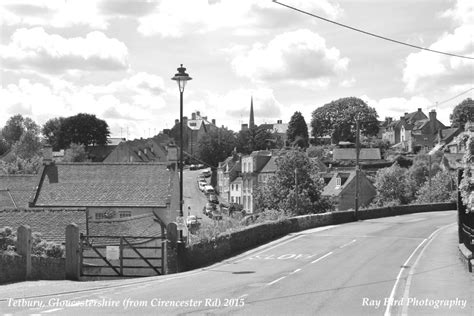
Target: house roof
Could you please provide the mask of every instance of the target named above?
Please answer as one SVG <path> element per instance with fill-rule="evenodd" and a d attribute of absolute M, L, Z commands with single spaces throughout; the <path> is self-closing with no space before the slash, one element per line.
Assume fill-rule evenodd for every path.
<path fill-rule="evenodd" d="M 0 210 L 4 208 L 16 207 L 21 208 L 27 208 L 29 201 L 33 196 L 39 181 L 39 175 L 0 175 L 0 191 L 3 193 L 0 193 Z"/>
<path fill-rule="evenodd" d="M 335 148 L 333 151 L 333 160 L 356 160 L 356 149 L 354 148 Z M 360 149 L 359 158 L 361 160 L 379 160 L 381 159 L 381 155 L 380 150 L 379 148 L 362 148 Z"/>
<path fill-rule="evenodd" d="M 328 168 L 320 159 L 316 157 L 313 157 L 309 160 L 315 165 L 316 165 L 319 170 L 319 172 L 325 172 L 329 169 Z"/>
<path fill-rule="evenodd" d="M 448 128 L 440 130 L 441 141 L 445 141 L 444 142 L 448 141 L 448 142 L 450 141 L 462 131 L 462 129 L 460 128 Z"/>
<path fill-rule="evenodd" d="M 261 169 L 260 173 L 274 173 L 277 171 L 276 158 L 278 157 L 272 156 L 263 168 Z"/>
<path fill-rule="evenodd" d="M 127 140 L 124 138 L 108 138 L 107 141 L 107 146 L 116 146 L 122 142 Z"/>
<path fill-rule="evenodd" d="M 355 178 L 356 172 L 354 171 L 346 171 L 344 172 L 337 172 L 334 174 L 329 182 L 324 188 L 321 194 L 324 196 L 339 196 L 344 189 L 344 188 L 348 186 L 350 182 Z M 337 186 L 337 177 L 346 178 L 345 182 L 344 182 L 339 186 Z"/>
<path fill-rule="evenodd" d="M 45 166 L 40 184 L 33 203 L 35 207 L 83 207 L 100 206 L 165 207 L 168 202 L 170 191 L 170 185 L 174 172 L 167 170 L 166 164 L 150 163 L 55 163 Z"/>
<path fill-rule="evenodd" d="M 169 142 L 169 138 L 160 134 L 152 138 L 144 139 L 133 139 L 135 140 L 121 142 L 116 148 L 107 155 L 106 162 L 114 162 L 117 160 L 115 152 L 127 152 L 129 156 L 125 157 L 128 162 L 131 157 L 134 162 L 152 162 L 158 160 L 157 152 L 154 152 L 156 148 L 160 149 L 165 154 L 167 150 L 164 145 Z"/>
<path fill-rule="evenodd" d="M 19 210 L 15 209 L 9 209 L 7 210 L 0 210 L 0 228 L 8 226 L 12 228 L 15 232 L 20 225 L 29 225 L 33 233 L 39 233 L 43 239 L 53 242 L 62 243 L 65 241 L 65 232 L 66 226 L 72 223 L 77 224 L 81 233 L 86 233 L 86 213 L 84 209 L 53 210 L 43 209 L 23 209 Z"/>

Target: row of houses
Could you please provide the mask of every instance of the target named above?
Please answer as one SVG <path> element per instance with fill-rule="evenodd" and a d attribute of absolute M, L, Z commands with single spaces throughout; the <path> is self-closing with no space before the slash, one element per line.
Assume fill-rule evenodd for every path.
<path fill-rule="evenodd" d="M 236 203 L 242 205 L 244 210 L 249 213 L 253 213 L 255 210 L 254 193 L 260 185 L 265 185 L 269 180 L 277 171 L 277 159 L 285 151 L 255 151 L 248 155 L 240 155 L 235 152 L 223 162 L 219 163 L 217 170 L 217 189 L 222 199 L 230 203 Z M 341 168 L 329 168 L 317 158 L 312 158 L 312 163 L 316 165 L 319 171 L 319 175 L 325 180 L 325 187 L 322 194 L 332 199 L 338 210 L 344 210 L 353 208 L 354 204 L 355 181 L 355 169 L 351 167 Z M 368 205 L 376 194 L 375 188 L 371 183 L 363 172 L 360 172 L 360 206 Z M 336 148 L 333 155 L 339 160 L 343 160 L 350 161 L 355 160 L 355 148 Z M 380 160 L 380 150 L 369 148 L 361 150 L 360 160 L 367 162 Z"/>

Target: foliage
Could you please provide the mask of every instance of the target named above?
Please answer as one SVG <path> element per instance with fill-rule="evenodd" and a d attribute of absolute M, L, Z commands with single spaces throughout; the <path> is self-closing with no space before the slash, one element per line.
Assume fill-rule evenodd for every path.
<path fill-rule="evenodd" d="M 21 159 L 30 160 L 36 157 L 41 155 L 41 151 L 42 145 L 38 136 L 31 131 L 25 131 L 20 138 L 12 147 L 12 151 L 14 155 Z"/>
<path fill-rule="evenodd" d="M 3 137 L 0 132 L 0 156 L 4 155 L 10 148 L 10 146 Z"/>
<path fill-rule="evenodd" d="M 472 166 L 474 165 L 474 135 L 471 134 L 466 141 L 466 151 L 463 157 L 464 168 L 463 172 L 463 176 L 461 180 L 459 188 L 461 196 L 462 201 L 464 205 L 469 205 L 469 199 L 470 195 L 474 188 L 473 189 L 472 181 L 474 177 L 473 170 Z M 469 211 L 469 208 L 466 209 Z"/>
<path fill-rule="evenodd" d="M 309 138 L 307 125 L 303 116 L 300 112 L 296 111 L 291 118 L 288 126 L 287 133 L 288 141 L 291 145 L 295 145 L 301 148 L 307 148 L 309 143 Z"/>
<path fill-rule="evenodd" d="M 38 156 L 35 156 L 30 159 L 23 159 L 16 156 L 13 161 L 8 161 L 0 160 L 0 174 L 37 174 L 42 166 L 42 157 Z"/>
<path fill-rule="evenodd" d="M 241 130 L 237 135 L 237 140 L 236 144 L 237 148 L 237 151 L 243 154 L 249 154 L 254 151 L 275 148 L 276 146 L 273 137 L 272 133 L 262 126 Z"/>
<path fill-rule="evenodd" d="M 450 115 L 450 119 L 453 127 L 464 127 L 464 124 L 469 121 L 474 122 L 474 101 L 470 98 L 468 98 L 464 100 L 453 109 L 453 113 Z"/>
<path fill-rule="evenodd" d="M 10 227 L 2 227 L 4 228 L 0 228 L 0 252 L 5 251 L 9 251 L 14 249 L 16 241 L 16 236 Z"/>
<path fill-rule="evenodd" d="M 87 154 L 84 146 L 85 145 L 72 143 L 68 149 L 66 149 L 63 159 L 64 162 L 82 162 L 87 161 Z"/>
<path fill-rule="evenodd" d="M 43 126 L 41 131 L 43 135 L 50 145 L 52 146 L 53 150 L 57 151 L 61 149 L 60 145 L 61 135 L 61 127 L 64 120 L 63 116 L 57 118 L 53 118 L 48 120 Z"/>
<path fill-rule="evenodd" d="M 315 137 L 320 137 L 330 135 L 334 144 L 340 141 L 355 141 L 356 123 L 357 118 L 360 122 L 360 129 L 362 134 L 368 136 L 375 136 L 378 132 L 378 116 L 374 108 L 369 107 L 363 100 L 354 97 L 342 98 L 331 102 L 315 110 L 312 114 L 312 122 L 311 120 L 312 134 Z"/>
<path fill-rule="evenodd" d="M 189 239 L 190 244 L 194 244 L 203 241 L 209 241 L 215 238 L 224 233 L 229 232 L 236 231 L 244 227 L 239 220 L 228 216 L 224 216 L 222 220 L 216 221 L 202 221 L 200 228 L 196 232 L 195 234 L 189 234 L 190 241 Z"/>
<path fill-rule="evenodd" d="M 210 131 L 202 137 L 198 144 L 197 155 L 199 159 L 205 162 L 210 166 L 217 167 L 219 162 L 225 160 L 229 156 L 236 145 L 236 141 L 235 136 L 233 132 L 227 129 L 223 128 L 218 128 L 220 129 Z"/>
<path fill-rule="evenodd" d="M 65 252 L 65 248 L 61 245 L 53 242 L 49 242 L 42 239 L 40 234 L 36 233 L 32 233 L 32 250 L 31 252 L 33 255 L 47 257 L 60 258 L 64 256 Z M 5 251 L 16 251 L 16 242 L 17 238 L 16 235 L 10 227 L 5 227 L 0 229 L 0 252 Z"/>
<path fill-rule="evenodd" d="M 326 211 L 322 206 L 326 207 L 327 203 L 322 203 L 321 192 L 325 183 L 319 178 L 317 168 L 310 160 L 306 153 L 299 150 L 292 150 L 281 156 L 276 159 L 277 170 L 274 176 L 270 178 L 267 184 L 258 187 L 254 196 L 256 209 L 260 211 L 273 210 L 298 215 L 312 213 L 317 213 Z"/>
<path fill-rule="evenodd" d="M 333 148 L 333 146 L 325 145 L 315 145 L 317 146 L 312 145 L 306 149 L 306 152 L 309 158 L 318 158 L 321 160 L 330 160 L 332 157 L 331 152 Z"/>
<path fill-rule="evenodd" d="M 71 143 L 82 144 L 87 148 L 90 145 L 103 145 L 107 144 L 107 138 L 110 134 L 109 128 L 107 124 L 104 120 L 98 119 L 95 115 L 89 114 L 82 113 L 66 118 L 62 122 L 60 131 L 59 148 L 67 148 Z"/>
<path fill-rule="evenodd" d="M 429 178 L 430 174 L 430 169 L 429 162 L 425 160 L 419 159 L 415 159 L 412 166 L 408 170 L 408 178 L 412 181 L 412 185 L 416 188 L 420 188 Z M 438 163 L 433 163 L 432 161 L 431 168 L 431 177 L 433 178 L 441 169 Z"/>
<path fill-rule="evenodd" d="M 430 186 L 428 181 L 424 183 L 422 187 L 418 191 L 416 195 L 416 203 L 429 203 L 442 202 L 455 201 L 456 197 L 455 182 L 453 177 L 450 173 L 445 171 L 441 171 L 436 174 L 432 179 Z"/>
<path fill-rule="evenodd" d="M 391 205 L 408 204 L 412 196 L 412 184 L 410 181 L 407 170 L 400 167 L 397 163 L 388 168 L 379 169 L 376 174 L 374 186 L 376 186 L 377 194 L 373 202 L 374 206 L 385 206 L 389 204 Z"/>
<path fill-rule="evenodd" d="M 25 132 L 29 132 L 36 136 L 40 135 L 39 134 L 39 127 L 32 119 L 27 117 L 25 119 L 20 113 L 9 118 L 2 130 L 2 134 L 4 139 L 10 146 L 19 141 L 21 137 Z"/>

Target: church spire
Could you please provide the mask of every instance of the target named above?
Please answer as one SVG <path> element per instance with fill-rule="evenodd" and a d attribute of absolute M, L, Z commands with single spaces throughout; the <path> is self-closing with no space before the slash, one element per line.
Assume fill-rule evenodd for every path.
<path fill-rule="evenodd" d="M 251 129 L 255 127 L 254 121 L 254 117 L 253 102 L 253 96 L 251 96 L 251 104 L 250 111 L 249 128 Z"/>

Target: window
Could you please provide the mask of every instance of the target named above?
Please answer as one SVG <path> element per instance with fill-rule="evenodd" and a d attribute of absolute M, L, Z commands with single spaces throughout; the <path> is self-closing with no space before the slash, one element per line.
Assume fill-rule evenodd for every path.
<path fill-rule="evenodd" d="M 102 212 L 97 212 L 99 213 L 95 213 L 95 218 L 96 220 L 100 220 L 105 219 L 104 213 Z"/>
<path fill-rule="evenodd" d="M 336 179 L 336 186 L 341 186 L 341 179 L 342 178 L 338 177 Z"/>
<path fill-rule="evenodd" d="M 192 126 L 196 126 L 196 122 L 190 122 L 189 125 Z"/>
<path fill-rule="evenodd" d="M 120 211 L 119 213 L 119 217 L 122 218 L 132 217 L 131 216 L 131 211 Z"/>

